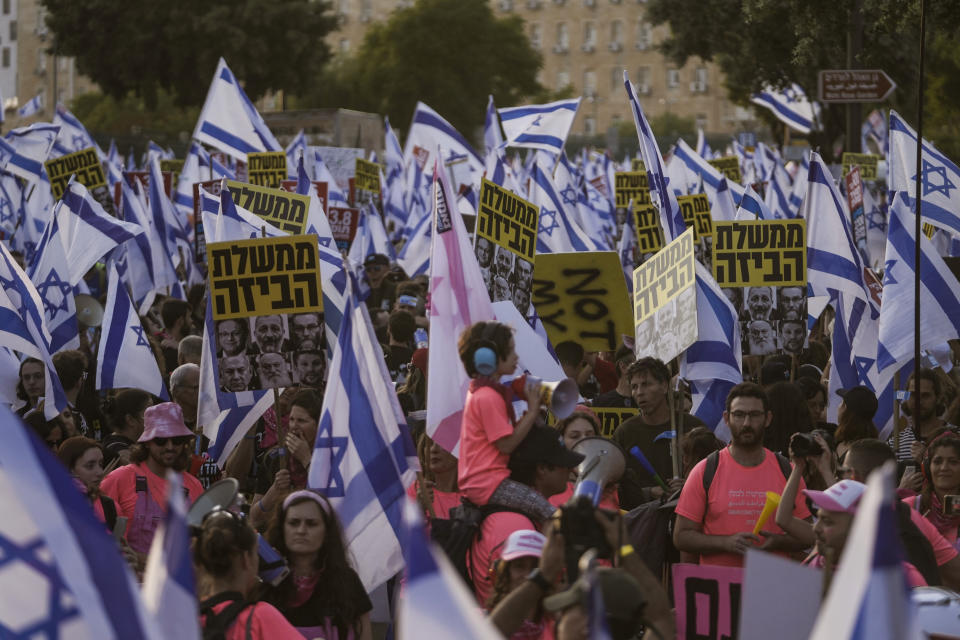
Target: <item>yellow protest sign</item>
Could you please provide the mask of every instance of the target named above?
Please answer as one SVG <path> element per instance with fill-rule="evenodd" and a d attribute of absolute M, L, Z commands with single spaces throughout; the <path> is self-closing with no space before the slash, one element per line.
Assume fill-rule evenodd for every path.
<path fill-rule="evenodd" d="M 638 250 L 641 254 L 653 253 L 657 252 L 663 247 L 664 237 L 660 222 L 659 214 L 656 208 L 650 204 L 635 206 L 633 210 L 634 218 L 634 224 L 637 236 Z"/>
<path fill-rule="evenodd" d="M 288 237 L 260 238 L 206 244 L 209 269 L 210 290 L 214 320 L 292 313 L 323 311 L 320 282 L 317 239 L 313 236 L 290 236 Z"/>
<path fill-rule="evenodd" d="M 842 176 L 846 176 L 854 165 L 860 167 L 860 175 L 862 180 L 867 181 L 875 181 L 877 177 L 878 163 L 881 156 L 874 154 L 865 154 L 844 152 L 841 157 L 842 163 Z"/>
<path fill-rule="evenodd" d="M 235 204 L 252 212 L 278 228 L 291 234 L 296 235 L 303 234 L 306 229 L 309 206 L 309 196 L 228 180 L 227 185 Z"/>
<path fill-rule="evenodd" d="M 279 188 L 282 181 L 287 178 L 287 159 L 284 151 L 275 151 L 271 152 L 247 153 L 247 167 L 249 183 L 254 185 L 275 188 Z"/>
<path fill-rule="evenodd" d="M 696 341 L 698 335 L 695 282 L 695 261 L 693 231 L 691 227 L 656 254 L 633 271 L 634 287 L 633 304 L 635 351 L 638 358 L 652 356 L 667 363 Z"/>
<path fill-rule="evenodd" d="M 507 249 L 532 263 L 535 255 L 539 212 L 538 207 L 490 181 L 483 178 L 476 224 L 477 235 Z"/>
<path fill-rule="evenodd" d="M 370 162 L 358 157 L 355 161 L 355 191 L 364 191 L 376 194 L 380 194 L 379 166 L 377 163 Z"/>
<path fill-rule="evenodd" d="M 600 431 L 599 435 L 606 437 L 610 437 L 617 428 L 625 421 L 638 415 L 640 409 L 634 408 L 591 407 L 591 409 L 598 417 L 600 424 Z"/>
<path fill-rule="evenodd" d="M 767 286 L 806 286 L 806 272 L 805 221 L 801 219 L 788 220 L 714 221 L 713 273 L 720 287 Z"/>
<path fill-rule="evenodd" d="M 586 351 L 614 351 L 621 343 L 621 335 L 631 335 L 632 328 L 629 296 L 617 252 L 576 252 L 538 255 L 533 278 L 533 304 L 553 345 L 568 341 L 578 342 Z"/>
<path fill-rule="evenodd" d="M 739 161 L 736 156 L 726 156 L 719 158 L 715 158 L 707 162 L 715 168 L 730 180 L 737 184 L 741 184 L 742 178 Z"/>
<path fill-rule="evenodd" d="M 632 200 L 636 206 L 647 205 L 651 203 L 650 199 L 647 175 L 645 171 L 633 171 L 629 172 L 615 172 L 615 206 L 618 208 L 627 208 Z"/>
<path fill-rule="evenodd" d="M 631 158 L 631 171 L 635 172 L 640 171 L 645 172 L 645 166 L 643 160 L 640 158 Z"/>
<path fill-rule="evenodd" d="M 55 199 L 59 200 L 62 196 L 72 175 L 76 175 L 76 180 L 90 191 L 98 187 L 106 187 L 107 182 L 96 151 L 93 147 L 45 161 L 44 165 L 52 190 Z"/>
<path fill-rule="evenodd" d="M 709 201 L 705 194 L 698 194 L 687 196 L 678 196 L 677 200 L 680 207 L 684 222 L 688 228 L 692 226 L 694 229 L 694 240 L 698 241 L 705 237 L 712 237 L 713 233 L 713 225 Z"/>
<path fill-rule="evenodd" d="M 936 227 L 934 225 L 927 223 L 922 223 L 922 232 L 928 239 L 932 239 L 936 231 Z"/>

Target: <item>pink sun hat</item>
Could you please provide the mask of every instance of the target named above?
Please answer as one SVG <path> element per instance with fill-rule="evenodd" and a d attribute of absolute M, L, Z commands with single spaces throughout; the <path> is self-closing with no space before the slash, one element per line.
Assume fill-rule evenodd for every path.
<path fill-rule="evenodd" d="M 156 438 L 191 437 L 195 435 L 185 424 L 181 407 L 177 404 L 172 402 L 166 402 L 147 408 L 144 414 L 144 430 L 138 441 L 142 443 L 151 441 Z"/>
<path fill-rule="evenodd" d="M 865 484 L 853 480 L 845 479 L 834 484 L 824 491 L 804 490 L 803 493 L 808 497 L 819 507 L 829 511 L 852 513 L 856 512 L 856 507 L 866 488 Z"/>

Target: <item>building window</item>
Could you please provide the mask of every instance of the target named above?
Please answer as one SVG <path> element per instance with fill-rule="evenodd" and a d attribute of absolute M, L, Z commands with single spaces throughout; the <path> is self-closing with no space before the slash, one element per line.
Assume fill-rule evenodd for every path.
<path fill-rule="evenodd" d="M 652 24 L 645 22 L 642 18 L 637 20 L 636 31 L 636 39 L 635 48 L 638 50 L 648 50 L 652 45 Z"/>
<path fill-rule="evenodd" d="M 557 72 L 557 85 L 556 87 L 558 91 L 564 89 L 570 85 L 570 75 L 568 71 L 562 71 Z"/>
<path fill-rule="evenodd" d="M 349 15 L 350 9 L 350 0 L 339 0 L 339 14 L 344 15 L 344 16 Z"/>
<path fill-rule="evenodd" d="M 595 98 L 597 93 L 596 74 L 594 70 L 587 70 L 584 72 L 583 83 L 583 93 L 588 98 Z"/>
<path fill-rule="evenodd" d="M 652 93 L 652 87 L 650 67 L 646 66 L 642 66 L 637 69 L 634 84 L 638 95 L 648 95 Z"/>
<path fill-rule="evenodd" d="M 9 32 L 9 38 L 11 42 L 17 41 L 17 21 L 13 19 L 10 23 Z"/>
<path fill-rule="evenodd" d="M 694 72 L 694 80 L 691 84 L 691 92 L 698 93 L 704 93 L 707 89 L 707 67 L 697 67 Z"/>
<path fill-rule="evenodd" d="M 610 31 L 610 40 L 611 44 L 619 45 L 622 43 L 623 33 L 623 25 L 622 21 L 618 20 L 614 20 L 611 24 Z"/>
<path fill-rule="evenodd" d="M 697 114 L 695 120 L 697 129 L 707 130 L 707 125 L 708 119 L 706 114 Z"/>
<path fill-rule="evenodd" d="M 563 22 L 557 24 L 557 47 L 558 51 L 569 51 L 569 34 L 567 24 Z"/>
<path fill-rule="evenodd" d="M 540 23 L 533 23 L 530 28 L 530 43 L 532 48 L 536 49 L 540 49 L 542 45 L 542 29 Z"/>
<path fill-rule="evenodd" d="M 2 52 L 2 68 L 9 68 L 11 61 L 11 55 L 9 47 L 3 47 Z"/>
<path fill-rule="evenodd" d="M 11 11 L 11 4 L 10 0 L 3 0 L 2 7 L 2 11 L 4 15 L 9 15 Z"/>
<path fill-rule="evenodd" d="M 667 84 L 668 88 L 674 88 L 678 86 L 680 82 L 680 74 L 679 70 L 675 69 L 667 69 Z"/>
<path fill-rule="evenodd" d="M 342 38 L 339 43 L 339 50 L 341 53 L 345 53 L 349 52 L 350 48 L 350 39 Z"/>
<path fill-rule="evenodd" d="M 584 22 L 584 31 L 583 50 L 588 51 L 594 50 L 596 46 L 596 31 L 594 23 L 591 21 Z"/>
<path fill-rule="evenodd" d="M 611 71 L 611 81 L 610 86 L 612 95 L 617 95 L 616 90 L 622 85 L 623 79 L 623 71 L 622 67 L 618 66 L 614 66 Z"/>
<path fill-rule="evenodd" d="M 39 48 L 37 51 L 37 68 L 39 73 L 45 73 L 47 66 L 47 57 L 46 52 L 44 48 Z"/>
<path fill-rule="evenodd" d="M 584 125 L 584 131 L 585 135 L 595 135 L 597 130 L 595 117 L 589 116 L 585 118 Z"/>

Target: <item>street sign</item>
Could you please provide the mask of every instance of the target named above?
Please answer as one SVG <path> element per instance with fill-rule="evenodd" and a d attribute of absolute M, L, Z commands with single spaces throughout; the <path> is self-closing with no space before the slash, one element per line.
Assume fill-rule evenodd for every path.
<path fill-rule="evenodd" d="M 820 70 L 819 75 L 819 100 L 823 102 L 844 103 L 879 102 L 885 100 L 897 86 L 883 70 Z"/>

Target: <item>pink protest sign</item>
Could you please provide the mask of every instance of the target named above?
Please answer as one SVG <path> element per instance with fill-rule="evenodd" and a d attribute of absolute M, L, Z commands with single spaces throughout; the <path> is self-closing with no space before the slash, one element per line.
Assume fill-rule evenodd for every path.
<path fill-rule="evenodd" d="M 682 640 L 730 640 L 737 637 L 743 576 L 743 568 L 710 565 L 676 564 L 673 568 L 674 595 L 677 619 L 677 639 Z"/>

